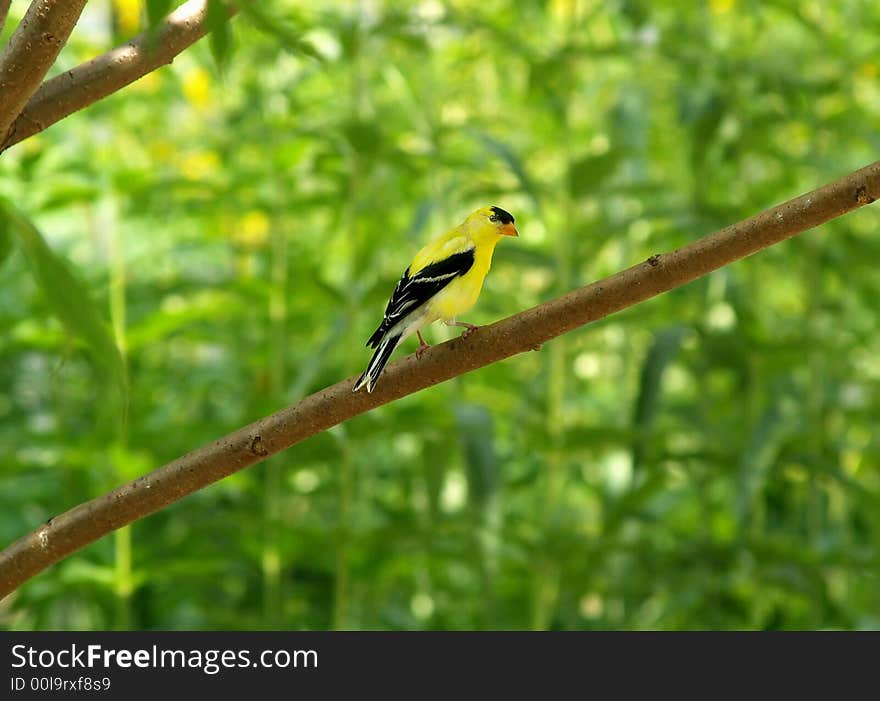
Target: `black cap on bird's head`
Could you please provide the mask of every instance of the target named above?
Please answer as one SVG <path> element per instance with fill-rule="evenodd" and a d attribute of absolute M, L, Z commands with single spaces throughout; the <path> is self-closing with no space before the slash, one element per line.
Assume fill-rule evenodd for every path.
<path fill-rule="evenodd" d="M 490 217 L 490 221 L 498 221 L 502 224 L 513 224 L 515 220 L 513 216 L 508 212 L 496 206 L 491 206 L 490 208 L 493 213 Z"/>
<path fill-rule="evenodd" d="M 498 225 L 498 231 L 501 235 L 517 237 L 518 233 L 514 225 L 514 217 L 507 211 L 496 206 L 491 206 L 489 209 L 491 213 L 488 220 Z"/>

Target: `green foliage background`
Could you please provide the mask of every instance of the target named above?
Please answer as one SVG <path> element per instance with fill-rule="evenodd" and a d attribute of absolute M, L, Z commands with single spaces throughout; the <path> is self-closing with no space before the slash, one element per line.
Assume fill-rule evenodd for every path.
<path fill-rule="evenodd" d="M 4 546 L 52 516 L 339 379 L 359 373 L 370 355 L 364 345 L 397 278 L 419 245 L 485 203 L 514 212 L 522 238 L 502 242 L 472 323 L 491 322 L 686 242 L 875 160 L 880 149 L 880 5 L 871 1 L 715 0 L 711 2 L 432 0 L 363 2 L 262 2 L 164 69 L 16 147 L 0 157 L 0 541 Z M 100 541 L 38 576 L 0 605 L 0 626 L 13 629 L 360 628 L 880 628 L 880 373 L 878 209 L 865 209 L 687 286 L 517 357 L 361 416 Z M 148 14 L 136 1 L 93 2 L 55 70 L 70 68 L 147 26 Z"/>

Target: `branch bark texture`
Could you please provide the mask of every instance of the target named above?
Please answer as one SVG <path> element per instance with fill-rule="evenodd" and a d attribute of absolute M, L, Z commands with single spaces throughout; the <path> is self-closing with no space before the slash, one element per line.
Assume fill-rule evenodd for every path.
<path fill-rule="evenodd" d="M 0 136 L 0 144 L 5 145 L 14 122 L 37 89 L 47 72 L 52 66 L 78 20 L 87 0 L 34 0 L 0 55 Z"/>
<path fill-rule="evenodd" d="M 108 96 L 162 66 L 171 63 L 176 56 L 205 35 L 209 31 L 208 14 L 208 0 L 189 0 L 177 8 L 151 33 L 142 33 L 124 44 L 45 82 L 23 108 L 2 143 L 1 151 L 45 129 L 60 120 Z M 237 9 L 229 7 L 229 15 L 237 13 Z M 0 123 L 0 133 L 4 133 L 7 127 Z"/>
<path fill-rule="evenodd" d="M 716 232 L 672 252 L 654 255 L 633 267 L 476 331 L 466 339 L 458 338 L 429 349 L 418 361 L 413 354 L 388 366 L 374 394 L 351 393 L 354 377 L 342 381 L 180 458 L 105 495 L 78 506 L 50 520 L 0 553 L 0 598 L 8 594 L 41 570 L 114 530 L 154 512 L 210 484 L 357 415 L 410 394 L 522 352 L 538 349 L 542 344 L 562 334 L 687 283 L 721 267 L 837 217 L 880 198 L 880 160 L 830 184 Z"/>

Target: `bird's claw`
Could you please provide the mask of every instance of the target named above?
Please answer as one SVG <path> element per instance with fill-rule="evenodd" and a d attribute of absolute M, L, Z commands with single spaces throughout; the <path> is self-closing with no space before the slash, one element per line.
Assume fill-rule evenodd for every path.
<path fill-rule="evenodd" d="M 464 331 L 461 335 L 461 338 L 466 338 L 479 328 L 479 326 L 471 324 L 467 324 Z"/>

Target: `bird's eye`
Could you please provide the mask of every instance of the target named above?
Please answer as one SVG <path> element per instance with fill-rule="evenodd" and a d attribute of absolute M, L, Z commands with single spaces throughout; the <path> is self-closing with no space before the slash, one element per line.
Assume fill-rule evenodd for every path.
<path fill-rule="evenodd" d="M 492 222 L 496 222 L 498 221 L 498 217 L 496 214 L 492 214 L 491 216 L 490 214 L 489 220 Z"/>

